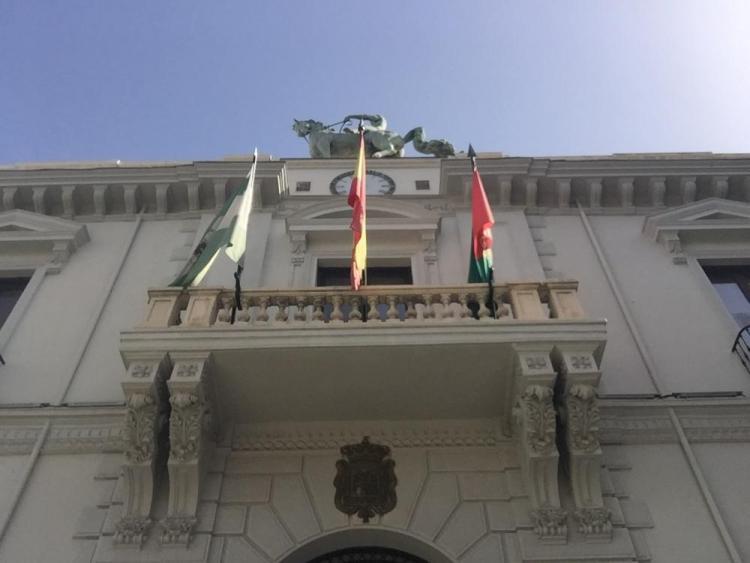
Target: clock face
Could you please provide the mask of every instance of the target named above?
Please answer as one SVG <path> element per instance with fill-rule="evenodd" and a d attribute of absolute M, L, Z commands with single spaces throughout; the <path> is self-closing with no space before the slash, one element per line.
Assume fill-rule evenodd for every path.
<path fill-rule="evenodd" d="M 395 190 L 395 183 L 393 179 L 384 173 L 370 170 L 366 174 L 366 181 L 367 195 L 391 195 Z M 332 193 L 336 195 L 348 195 L 351 185 L 354 172 L 350 171 L 337 176 L 331 181 L 330 188 Z"/>

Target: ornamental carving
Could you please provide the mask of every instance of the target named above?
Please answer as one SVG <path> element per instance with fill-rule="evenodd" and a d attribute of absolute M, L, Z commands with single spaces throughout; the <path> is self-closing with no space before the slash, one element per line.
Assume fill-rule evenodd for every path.
<path fill-rule="evenodd" d="M 152 372 L 152 365 L 148 364 L 133 364 L 130 369 L 130 373 L 131 377 L 138 378 L 146 378 L 150 376 Z"/>
<path fill-rule="evenodd" d="M 572 450 L 579 452 L 591 453 L 596 451 L 600 446 L 598 437 L 600 416 L 594 388 L 590 385 L 578 384 L 571 386 L 568 392 L 567 402 L 568 420 L 568 429 Z"/>
<path fill-rule="evenodd" d="M 161 543 L 166 544 L 183 544 L 188 545 L 192 530 L 197 522 L 197 518 L 191 517 L 174 516 L 165 518 L 161 523 L 163 529 L 161 537 Z"/>
<path fill-rule="evenodd" d="M 556 422 L 552 399 L 553 392 L 551 388 L 539 385 L 528 385 L 519 398 L 521 408 L 522 422 L 525 428 L 527 444 L 534 453 L 541 455 L 549 455 L 555 447 L 555 440 Z"/>
<path fill-rule="evenodd" d="M 581 355 L 577 356 L 570 356 L 570 363 L 573 368 L 577 370 L 589 370 L 593 368 L 593 360 L 591 356 L 587 355 Z"/>
<path fill-rule="evenodd" d="M 134 393 L 128 396 L 126 404 L 127 409 L 126 414 L 125 426 L 123 434 L 125 445 L 125 456 L 130 464 L 140 464 L 151 460 L 153 456 L 155 437 L 155 422 L 157 410 L 154 398 L 149 393 Z"/>
<path fill-rule="evenodd" d="M 369 437 L 365 436 L 361 443 L 343 446 L 340 451 L 344 458 L 336 462 L 337 473 L 334 480 L 335 494 L 334 502 L 337 509 L 350 516 L 357 514 L 365 523 L 377 515 L 381 516 L 393 510 L 397 503 L 396 489 L 397 479 L 394 471 L 395 463 L 390 457 L 390 447 L 370 443 Z"/>
<path fill-rule="evenodd" d="M 540 539 L 555 540 L 565 540 L 567 536 L 567 514 L 565 509 L 548 507 L 534 510 L 529 515 L 534 526 L 534 530 Z"/>
<path fill-rule="evenodd" d="M 198 457 L 200 436 L 201 436 L 201 419 L 203 412 L 203 406 L 196 394 L 184 391 L 177 391 L 170 396 L 169 401 L 172 407 L 170 418 L 170 461 L 176 461 L 181 463 L 192 461 Z"/>
<path fill-rule="evenodd" d="M 611 513 L 609 509 L 603 508 L 585 508 L 574 511 L 574 515 L 578 523 L 578 531 L 586 535 L 590 536 L 611 537 L 612 533 Z"/>
<path fill-rule="evenodd" d="M 177 365 L 176 373 L 176 377 L 181 378 L 185 378 L 194 377 L 199 374 L 201 366 L 199 363 L 181 363 Z"/>
<path fill-rule="evenodd" d="M 115 528 L 114 542 L 121 544 L 132 544 L 139 545 L 143 543 L 146 534 L 151 523 L 151 519 L 136 517 L 123 517 L 117 524 Z"/>
<path fill-rule="evenodd" d="M 537 370 L 543 369 L 547 367 L 547 358 L 543 356 L 536 356 L 532 357 L 526 357 L 525 359 L 526 365 L 528 369 Z"/>

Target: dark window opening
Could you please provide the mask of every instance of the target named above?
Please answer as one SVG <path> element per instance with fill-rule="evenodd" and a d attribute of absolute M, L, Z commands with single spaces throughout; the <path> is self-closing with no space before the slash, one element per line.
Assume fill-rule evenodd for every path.
<path fill-rule="evenodd" d="M 430 185 L 429 180 L 416 180 L 415 182 L 416 190 L 428 190 L 430 189 Z"/>
<path fill-rule="evenodd" d="M 296 191 L 299 192 L 310 192 L 311 190 L 311 182 L 309 181 L 298 181 L 296 184 Z"/>
<path fill-rule="evenodd" d="M 741 327 L 750 325 L 750 265 L 709 266 L 703 265 L 703 269 L 727 309 Z"/>
<path fill-rule="evenodd" d="M 22 277 L 14 277 L 12 278 L 0 278 L 0 328 L 3 326 L 24 290 L 30 278 Z"/>
<path fill-rule="evenodd" d="M 372 266 L 367 268 L 366 275 L 367 285 L 409 285 L 413 284 L 411 267 L 407 266 Z M 350 268 L 337 266 L 319 266 L 317 273 L 316 286 L 320 287 L 343 286 L 348 286 L 350 283 Z"/>
<path fill-rule="evenodd" d="M 398 550 L 378 547 L 367 547 L 363 546 L 341 550 L 318 557 L 308 563 L 353 563 L 357 562 L 378 563 L 427 563 L 425 560 L 407 553 Z"/>

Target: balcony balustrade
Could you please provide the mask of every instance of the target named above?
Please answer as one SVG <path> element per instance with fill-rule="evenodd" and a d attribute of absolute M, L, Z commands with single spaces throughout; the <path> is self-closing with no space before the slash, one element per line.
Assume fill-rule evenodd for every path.
<path fill-rule="evenodd" d="M 343 324 L 352 325 L 383 322 L 405 324 L 441 321 L 480 322 L 542 321 L 550 319 L 583 319 L 584 313 L 577 296 L 577 282 L 573 281 L 500 283 L 493 287 L 494 315 L 490 306 L 488 286 L 484 284 L 468 284 L 452 286 L 370 286 L 354 291 L 346 287 L 332 287 L 323 289 L 247 290 L 241 292 L 240 306 L 236 312 L 234 327 L 271 327 L 279 325 L 302 324 L 307 326 Z M 140 328 L 194 327 L 227 327 L 231 322 L 231 315 L 235 300 L 234 291 L 222 288 L 150 289 L 148 312 Z"/>

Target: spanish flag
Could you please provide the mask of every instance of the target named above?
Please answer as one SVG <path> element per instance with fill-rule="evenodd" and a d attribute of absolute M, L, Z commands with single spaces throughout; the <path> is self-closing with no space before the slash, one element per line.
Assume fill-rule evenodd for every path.
<path fill-rule="evenodd" d="M 494 219 L 476 163 L 474 151 L 470 144 L 469 151 L 472 168 L 472 227 L 471 252 L 468 279 L 469 283 L 492 283 L 493 273 L 493 259 L 492 248 L 493 242 L 492 227 L 494 223 Z"/>
<path fill-rule="evenodd" d="M 366 267 L 367 246 L 366 229 L 366 172 L 364 131 L 360 129 L 359 155 L 348 198 L 348 205 L 353 208 L 352 221 L 350 227 L 353 232 L 353 243 L 351 273 L 351 285 L 354 290 L 359 290 Z"/>

